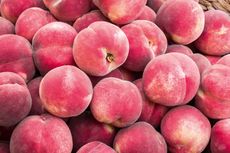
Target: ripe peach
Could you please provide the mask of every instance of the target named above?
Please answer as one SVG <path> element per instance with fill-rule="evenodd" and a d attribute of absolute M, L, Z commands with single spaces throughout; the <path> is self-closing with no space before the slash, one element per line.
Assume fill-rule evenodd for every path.
<path fill-rule="evenodd" d="M 40 116 L 38 115 L 33 115 L 26 118 L 21 122 L 20 122 L 14 130 L 10 141 L 10 152 L 13 153 L 32 153 L 30 152 L 39 153 L 71 153 L 73 144 L 72 142 L 72 138 L 71 133 L 68 127 L 65 122 L 61 119 L 47 114 L 44 114 Z"/>
<path fill-rule="evenodd" d="M 126 35 L 129 41 L 130 48 L 128 57 L 123 66 L 123 67 L 132 71 L 143 71 L 148 62 L 155 57 L 164 53 L 165 53 L 167 46 L 167 40 L 163 32 L 153 23 L 149 21 L 143 20 L 136 20 L 131 23 L 126 25 L 122 27 L 122 29 Z"/>
<path fill-rule="evenodd" d="M 200 73 L 201 74 L 202 74 L 204 70 L 211 66 L 211 64 L 209 60 L 203 55 L 198 53 L 197 53 L 190 55 L 190 58 L 194 59 L 193 60 L 197 65 L 199 69 Z"/>
<path fill-rule="evenodd" d="M 90 105 L 91 111 L 94 117 L 100 122 L 101 122 L 113 125 L 117 127 L 123 127 L 128 126 L 134 123 L 139 117 L 141 113 L 142 107 L 142 101 L 140 93 L 137 87 L 132 83 L 128 81 L 123 80 L 116 78 L 110 77 L 104 79 L 97 83 L 95 87 L 94 88 L 93 98 Z"/>
<path fill-rule="evenodd" d="M 31 7 L 33 8 L 29 8 L 22 12 L 18 18 L 18 19 L 15 25 L 15 30 L 16 34 L 22 36 L 27 39 L 27 40 L 32 41 L 32 39 L 35 33 L 43 26 L 51 22 L 53 22 L 57 20 L 47 11 L 37 7 Z"/>
<path fill-rule="evenodd" d="M 40 84 L 39 93 L 42 103 L 47 111 L 57 116 L 62 117 L 70 117 L 79 115 L 84 111 L 85 111 L 89 104 L 92 98 L 93 91 L 91 82 L 87 75 L 82 71 L 76 67 L 74 66 L 67 65 L 65 66 L 61 66 L 54 69 L 50 71 L 45 75 Z"/>
<path fill-rule="evenodd" d="M 196 2 L 192 0 L 167 0 L 160 8 L 157 14 L 156 22 L 163 31 L 175 42 L 181 44 L 188 44 L 196 40 L 201 34 L 204 28 L 204 24 L 205 20 L 204 17 L 204 13 L 200 5 Z"/>
<path fill-rule="evenodd" d="M 9 146 L 7 143 L 0 143 L 0 153 L 10 153 Z"/>
<path fill-rule="evenodd" d="M 118 27 L 110 23 L 103 21 L 96 21 L 90 25 L 86 28 L 79 32 L 74 41 L 73 48 L 73 55 L 76 63 L 82 70 L 91 75 L 96 76 L 103 76 L 109 73 L 117 68 L 124 63 L 127 58 L 129 50 L 129 43 L 127 38 L 124 32 Z"/>
<path fill-rule="evenodd" d="M 112 148 L 101 142 L 97 141 L 93 141 L 93 142 L 88 143 L 81 147 L 76 153 L 116 153 L 116 151 L 112 149 Z"/>
<path fill-rule="evenodd" d="M 161 124 L 161 132 L 165 139 L 168 145 L 170 153 L 189 153 L 187 152 L 201 153 L 205 148 L 208 144 L 210 138 L 211 130 L 211 126 L 209 121 L 199 110 L 192 106 L 186 105 L 182 106 L 179 106 L 172 109 L 163 117 Z"/>
<path fill-rule="evenodd" d="M 86 144 L 93 141 L 99 141 L 111 146 L 115 135 L 115 128 L 110 125 L 98 122 L 98 121 L 93 118 L 93 116 L 88 112 L 86 112 L 81 115 L 77 117 L 73 118 L 70 119 L 69 126 L 72 134 L 73 140 L 74 151 L 76 151 L 81 147 Z"/>
<path fill-rule="evenodd" d="M 142 12 L 137 19 L 138 20 L 149 20 L 147 21 L 155 22 L 156 17 L 156 13 L 154 12 L 155 11 L 150 8 L 151 7 L 145 6 Z"/>
<path fill-rule="evenodd" d="M 90 10 L 91 1 L 89 0 L 43 0 L 46 6 L 55 17 L 61 21 L 74 21 L 79 17 L 86 13 Z"/>
<path fill-rule="evenodd" d="M 15 30 L 14 29 L 14 24 L 13 24 L 8 20 L 2 17 L 0 17 L 0 35 L 7 34 L 14 34 Z"/>
<path fill-rule="evenodd" d="M 200 75 L 199 70 L 195 62 L 191 58 L 186 55 L 179 53 L 169 53 L 162 55 L 158 56 L 150 61 L 147 65 L 144 71 L 143 76 L 143 85 L 144 91 L 146 95 L 151 101 L 167 106 L 173 106 L 185 104 L 189 102 L 195 95 L 198 89 L 200 82 Z"/>
<path fill-rule="evenodd" d="M 0 126 L 10 126 L 14 125 L 27 116 L 30 110 L 31 106 L 31 100 L 32 102 L 31 96 L 24 80 L 20 76 L 15 73 L 11 72 L 1 72 L 0 75 L 0 122 Z"/>
<path fill-rule="evenodd" d="M 212 65 L 217 63 L 217 61 L 222 57 L 220 56 L 216 56 L 208 55 L 204 55 L 210 62 Z"/>
<path fill-rule="evenodd" d="M 198 40 L 194 41 L 196 46 L 202 53 L 210 55 L 215 55 L 220 56 L 225 54 L 230 53 L 230 18 L 228 14 L 222 11 L 218 10 L 210 10 L 205 12 L 205 25 L 204 30 Z"/>
<path fill-rule="evenodd" d="M 115 137 L 114 142 L 114 146 L 115 150 L 119 153 L 167 153 L 167 146 L 165 141 L 162 135 L 155 130 L 151 125 L 145 122 L 139 122 L 135 123 L 129 127 L 120 130 Z"/>
<path fill-rule="evenodd" d="M 101 10 L 103 14 L 109 18 L 113 23 L 120 24 L 125 24 L 129 23 L 138 18 L 138 17 L 142 12 L 147 2 L 147 0 L 131 0 L 133 1 L 127 0 L 93 0 L 94 4 Z"/>
<path fill-rule="evenodd" d="M 83 29 L 87 28 L 91 23 L 98 21 L 108 21 L 108 19 L 99 11 L 101 10 L 94 10 L 90 12 L 85 14 L 82 16 L 78 18 L 77 19 L 74 23 L 73 26 L 76 30 L 78 32 L 79 32 Z"/>
<path fill-rule="evenodd" d="M 216 64 L 220 64 L 225 65 L 230 67 L 230 54 L 228 54 L 224 56 L 219 59 L 216 63 Z"/>
<path fill-rule="evenodd" d="M 32 49 L 31 45 L 28 40 L 20 36 L 15 35 L 11 34 L 0 35 L 0 72 L 8 71 L 17 73 L 27 81 L 31 80 L 35 73 L 35 69 L 33 60 L 32 55 Z"/>
<path fill-rule="evenodd" d="M 48 24 L 47 24 L 38 30 L 34 35 L 32 43 L 34 51 L 35 51 L 34 56 L 34 60 L 37 67 L 41 74 L 43 75 L 45 74 L 52 69 L 63 65 L 75 65 L 72 53 L 72 48 L 74 39 L 77 34 L 76 30 L 72 27 L 66 23 L 60 22 L 53 22 Z"/>
<path fill-rule="evenodd" d="M 188 55 L 188 56 L 193 54 L 193 51 L 188 47 L 183 45 L 175 44 L 171 44 L 173 45 L 169 45 L 167 48 L 166 53 L 176 52 L 186 54 L 184 55 Z"/>

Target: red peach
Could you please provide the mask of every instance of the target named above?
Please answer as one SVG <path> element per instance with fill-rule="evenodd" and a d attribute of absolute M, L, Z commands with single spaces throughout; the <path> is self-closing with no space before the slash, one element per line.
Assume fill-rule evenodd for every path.
<path fill-rule="evenodd" d="M 96 76 L 103 76 L 109 73 L 117 68 L 124 63 L 127 58 L 129 50 L 129 43 L 127 38 L 124 32 L 118 27 L 110 23 L 103 21 L 96 21 L 90 25 L 86 28 L 79 32 L 74 41 L 73 48 L 73 55 L 76 63 L 82 70 L 91 75 Z"/>
<path fill-rule="evenodd" d="M 2 17 L 0 17 L 0 35 L 7 34 L 14 34 L 15 30 L 14 29 L 14 25 L 8 20 Z"/>
<path fill-rule="evenodd" d="M 0 143 L 0 153 L 10 153 L 9 146 L 7 143 Z"/>
<path fill-rule="evenodd" d="M 199 69 L 201 75 L 204 71 L 204 70 L 211 66 L 211 64 L 209 60 L 203 55 L 198 53 L 196 53 L 191 55 L 190 54 L 190 58 L 192 58 L 197 65 Z"/>
<path fill-rule="evenodd" d="M 97 141 L 93 141 L 93 142 L 88 143 L 81 147 L 76 153 L 116 153 L 116 151 L 112 149 L 112 148 L 101 142 Z"/>
<path fill-rule="evenodd" d="M 211 130 L 211 126 L 209 121 L 199 110 L 192 106 L 186 105 L 182 106 L 176 107 L 172 109 L 166 114 L 162 120 L 161 125 L 161 132 L 165 139 L 168 145 L 170 153 L 189 153 L 187 152 L 201 153 L 205 148 L 208 144 L 210 138 Z"/>
<path fill-rule="evenodd" d="M 210 62 L 212 65 L 217 63 L 217 61 L 222 57 L 220 56 L 216 56 L 208 55 L 204 55 Z"/>
<path fill-rule="evenodd" d="M 166 53 L 176 52 L 181 53 L 182 53 L 189 56 L 193 54 L 193 51 L 188 47 L 183 45 L 175 44 L 171 44 L 173 45 L 169 45 L 167 48 Z"/>
<path fill-rule="evenodd" d="M 228 54 L 224 56 L 219 59 L 216 63 L 217 64 L 222 64 L 230 67 L 230 54 Z"/>
<path fill-rule="evenodd" d="M 97 83 L 95 87 L 94 88 L 93 98 L 90 105 L 91 111 L 94 117 L 100 122 L 101 122 L 113 125 L 117 127 L 123 127 L 128 126 L 132 124 L 136 121 L 137 121 L 141 113 L 142 107 L 142 101 L 140 93 L 137 87 L 132 83 L 128 81 L 123 80 L 116 78 L 110 77 L 104 79 Z"/>
<path fill-rule="evenodd" d="M 141 14 L 140 15 L 137 19 L 138 20 L 147 20 L 153 22 L 155 22 L 156 17 L 156 13 L 154 12 L 155 11 L 150 8 L 151 7 L 145 6 Z"/>
<path fill-rule="evenodd" d="M 54 69 L 48 72 L 43 78 L 40 84 L 39 93 L 42 103 L 47 111 L 57 116 L 62 117 L 70 117 L 79 115 L 86 110 L 92 98 L 93 91 L 91 82 L 87 75 L 82 71 L 76 67 L 67 65 L 65 66 L 61 66 Z"/>

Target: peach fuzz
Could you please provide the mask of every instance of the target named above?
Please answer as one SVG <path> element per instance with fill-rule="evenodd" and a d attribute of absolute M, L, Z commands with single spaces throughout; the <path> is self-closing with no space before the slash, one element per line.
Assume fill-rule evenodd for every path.
<path fill-rule="evenodd" d="M 15 30 L 14 29 L 14 24 L 12 23 L 8 20 L 2 17 L 0 17 L 0 35 L 7 34 L 14 34 Z"/>
<path fill-rule="evenodd" d="M 138 20 L 149 20 L 147 21 L 155 22 L 156 17 L 156 13 L 154 12 L 155 11 L 150 8 L 151 7 L 145 6 L 142 12 L 137 19 Z"/>
<path fill-rule="evenodd" d="M 65 66 L 61 66 L 54 69 L 48 72 L 43 78 L 40 84 L 39 93 L 42 103 L 47 111 L 57 116 L 62 117 L 70 117 L 79 115 L 86 110 L 92 98 L 93 91 L 91 82 L 87 75 L 82 71 L 76 67 L 74 66 L 67 65 Z"/>
<path fill-rule="evenodd" d="M 7 143 L 0 143 L 0 153 L 10 153 L 9 146 Z"/>
<path fill-rule="evenodd" d="M 156 22 L 157 24 L 168 36 L 170 38 L 175 42 L 179 44 L 188 44 L 196 40 L 201 34 L 204 28 L 204 24 L 205 20 L 204 17 L 204 13 L 200 5 L 196 2 L 192 0 L 167 0 L 160 8 L 157 14 Z"/>
<path fill-rule="evenodd" d="M 73 48 L 73 54 L 75 61 L 77 65 L 81 69 L 90 75 L 97 76 L 103 76 L 109 73 L 117 68 L 123 64 L 127 58 L 129 50 L 129 43 L 127 38 L 124 32 L 118 27 L 108 22 L 102 21 L 96 21 L 90 25 L 86 28 L 79 32 L 74 41 Z"/>
<path fill-rule="evenodd" d="M 42 77 L 37 77 L 33 79 L 29 82 L 28 82 L 27 86 L 28 84 L 28 88 L 32 98 L 32 106 L 30 111 L 30 115 L 38 115 L 46 113 L 46 111 L 42 103 L 41 99 L 39 95 L 39 89 L 40 83 L 42 79 Z"/>
<path fill-rule="evenodd" d="M 146 95 L 150 100 L 156 103 L 167 106 L 173 106 L 185 104 L 189 102 L 195 95 L 199 87 L 200 81 L 200 73 L 198 68 L 195 62 L 191 58 L 186 55 L 179 53 L 169 53 L 158 56 L 150 61 L 147 65 L 144 71 L 143 76 L 143 88 Z"/>
<path fill-rule="evenodd" d="M 71 26 L 66 23 L 60 22 L 53 22 L 48 24 L 47 24 L 38 30 L 35 34 L 32 41 L 32 45 L 34 50 L 34 55 L 33 55 L 35 63 L 39 71 L 42 75 L 45 75 L 46 73 L 54 68 L 64 65 L 75 65 L 75 63 L 73 57 L 73 47 L 72 49 L 74 39 L 77 34 L 76 30 Z"/>
<path fill-rule="evenodd" d="M 42 114 L 44 115 L 33 115 L 26 118 L 21 122 L 20 122 L 14 130 L 10 141 L 10 152 L 13 153 L 29 153 L 33 152 L 38 153 L 71 153 L 73 144 L 72 142 L 72 138 L 71 133 L 68 127 L 65 122 L 61 119 L 47 114 Z"/>
<path fill-rule="evenodd" d="M 172 109 L 166 114 L 162 120 L 161 125 L 161 132 L 165 139 L 168 145 L 169 151 L 172 153 L 189 153 L 187 152 L 201 153 L 205 148 L 208 144 L 210 138 L 211 130 L 211 126 L 209 121 L 199 110 L 192 106 L 186 105 L 182 106 L 179 106 Z"/>
<path fill-rule="evenodd" d="M 27 81 L 31 80 L 33 77 L 35 73 L 35 69 L 33 60 L 32 55 L 32 49 L 31 45 L 28 40 L 20 36 L 15 35 L 11 34 L 5 34 L 0 36 L 0 72 L 8 71 L 17 73 Z"/>
<path fill-rule="evenodd" d="M 225 65 L 230 67 L 230 54 L 228 54 L 224 56 L 219 59 L 216 63 L 216 64 L 220 64 Z"/>
<path fill-rule="evenodd" d="M 15 73 L 9 72 L 1 72 L 0 75 L 0 100 L 1 98 L 0 105 L 0 126 L 10 126 L 14 125 L 27 116 L 30 110 L 31 106 L 31 96 L 24 80 L 20 76 Z"/>
<path fill-rule="evenodd" d="M 97 83 L 95 87 L 94 88 L 93 98 L 91 102 L 90 107 L 92 113 L 96 120 L 97 120 L 104 123 L 110 124 L 117 127 L 125 127 L 130 125 L 137 121 L 141 113 L 142 107 L 142 102 L 141 95 L 137 87 L 132 83 L 128 81 L 123 80 L 116 78 L 110 77 L 104 79 Z"/>
<path fill-rule="evenodd" d="M 114 142 L 114 146 L 115 150 L 119 153 L 167 153 L 167 146 L 165 141 L 162 135 L 155 130 L 151 125 L 145 122 L 137 122 L 135 123 L 129 127 L 120 130 L 115 137 Z"/>
<path fill-rule="evenodd" d="M 142 79 L 138 79 L 133 82 L 138 88 L 141 94 L 142 98 L 143 105 L 141 114 L 138 120 L 147 122 L 156 128 L 159 127 L 161 121 L 163 117 L 167 112 L 169 109 L 169 108 L 162 105 L 157 104 L 149 100 L 146 96 L 143 90 L 143 86 Z"/>
<path fill-rule="evenodd" d="M 79 32 L 83 29 L 87 28 L 91 23 L 98 21 L 108 21 L 108 19 L 99 11 L 101 10 L 94 10 L 92 11 L 87 13 L 76 19 L 76 20 L 73 25 L 73 26 L 77 32 Z"/>
<path fill-rule="evenodd" d="M 55 17 L 61 21 L 75 21 L 76 19 L 89 11 L 91 7 L 91 0 L 43 0 L 46 6 Z"/>
<path fill-rule="evenodd" d="M 88 112 L 86 112 L 81 115 L 77 117 L 73 118 L 70 119 L 69 123 L 69 127 L 71 131 L 73 139 L 73 145 L 74 151 L 76 151 L 81 147 L 86 144 L 93 141 L 99 141 L 104 143 L 110 146 L 112 145 L 115 134 L 115 128 L 110 125 L 98 122 L 99 121 L 95 120 L 93 116 Z"/>
<path fill-rule="evenodd" d="M 166 52 L 167 53 L 175 52 L 180 53 L 184 53 L 182 54 L 188 55 L 188 56 L 193 54 L 193 51 L 188 47 L 183 45 L 175 44 L 171 44 L 173 45 L 168 45 Z"/>
<path fill-rule="evenodd" d="M 212 65 L 211 64 L 209 60 L 203 55 L 198 53 L 197 53 L 190 55 L 190 58 L 194 59 L 193 60 L 197 65 L 199 69 L 201 75 L 204 71 L 205 70 L 209 67 Z"/>
<path fill-rule="evenodd" d="M 122 29 L 126 35 L 129 41 L 129 47 L 130 45 L 129 53 L 128 57 L 123 66 L 125 68 L 132 71 L 143 71 L 148 62 L 152 59 L 157 56 L 165 53 L 167 46 L 167 40 L 163 32 L 153 23 L 149 21 L 143 20 L 135 20 L 135 21 L 122 27 Z"/>
<path fill-rule="evenodd" d="M 195 41 L 195 45 L 200 51 L 201 52 L 208 55 L 214 55 L 219 56 L 224 55 L 230 53 L 230 18 L 228 14 L 222 11 L 218 10 L 210 10 L 205 12 L 205 25 L 204 30 L 199 38 Z"/>
<path fill-rule="evenodd" d="M 229 131 L 230 123 L 230 119 L 223 119 L 225 120 L 221 120 L 217 122 L 216 122 L 212 129 L 211 136 L 211 142 L 210 144 L 212 153 L 226 153 L 230 152 L 230 129 Z"/>
<path fill-rule="evenodd" d="M 129 23 L 138 18 L 142 12 L 147 2 L 147 0 L 131 0 L 133 1 L 127 0 L 93 0 L 94 4 L 101 10 L 104 15 L 110 19 L 113 23 L 121 25 Z"/>
<path fill-rule="evenodd" d="M 51 22 L 53 22 L 57 20 L 47 11 L 37 7 L 31 7 L 33 8 L 29 8 L 22 12 L 18 18 L 15 25 L 15 33 L 18 35 L 22 36 L 27 39 L 27 40 L 32 41 L 32 39 L 35 33 L 43 26 Z"/>
<path fill-rule="evenodd" d="M 19 0 L 1 0 L 1 15 L 5 18 L 9 20 L 13 23 L 15 23 L 17 20 L 20 14 L 25 10 L 31 7 L 39 7 L 43 8 L 45 7 L 42 0 L 20 0 L 20 2 L 17 1 Z"/>
<path fill-rule="evenodd" d="M 115 153 L 117 152 L 110 147 L 103 143 L 99 141 L 94 141 L 89 143 L 88 143 L 81 147 L 76 153 L 90 153 L 88 152 L 93 153 Z"/>

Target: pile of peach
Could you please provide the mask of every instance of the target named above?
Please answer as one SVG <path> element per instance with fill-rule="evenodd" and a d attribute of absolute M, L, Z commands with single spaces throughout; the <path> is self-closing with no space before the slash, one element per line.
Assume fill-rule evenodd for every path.
<path fill-rule="evenodd" d="M 218 10 L 203 11 L 197 0 L 0 0 L 0 149 L 0 153 L 168 153 L 230 153 L 230 15 Z"/>

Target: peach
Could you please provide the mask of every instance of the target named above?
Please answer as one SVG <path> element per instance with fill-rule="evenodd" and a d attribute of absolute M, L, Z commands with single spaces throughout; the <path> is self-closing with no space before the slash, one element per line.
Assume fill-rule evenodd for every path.
<path fill-rule="evenodd" d="M 230 67 L 230 60 L 229 62 L 230 58 L 230 54 L 228 54 L 224 56 L 219 59 L 216 63 L 216 64 L 220 64 L 225 65 Z"/>
<path fill-rule="evenodd" d="M 193 54 L 193 51 L 188 47 L 183 45 L 175 44 L 171 44 L 173 45 L 168 45 L 166 52 L 167 53 L 175 52 L 182 53 L 189 56 Z"/>
<path fill-rule="evenodd" d="M 135 123 L 129 127 L 120 130 L 115 137 L 114 143 L 114 147 L 117 152 L 120 153 L 167 153 L 167 146 L 165 141 L 162 135 L 155 130 L 151 125 L 145 122 L 139 122 Z"/>
<path fill-rule="evenodd" d="M 17 1 L 19 0 L 1 0 L 1 15 L 5 18 L 9 20 L 13 23 L 14 23 L 18 20 L 17 19 L 22 12 L 28 8 L 33 7 L 39 7 L 44 8 L 44 5 L 42 0 L 20 0 L 20 2 Z"/>
<path fill-rule="evenodd" d="M 209 61 L 212 65 L 217 63 L 217 61 L 222 57 L 220 56 L 216 56 L 208 55 L 204 55 Z"/>
<path fill-rule="evenodd" d="M 230 123 L 230 119 L 224 119 L 219 121 L 213 126 L 211 134 L 211 142 L 210 144 L 212 153 L 225 153 L 230 152 L 230 129 L 229 131 Z"/>
<path fill-rule="evenodd" d="M 225 54 L 230 53 L 230 18 L 228 14 L 222 11 L 218 10 L 210 10 L 205 12 L 205 25 L 204 30 L 198 40 L 195 41 L 195 44 L 198 49 L 203 53 L 205 54 L 212 55 L 220 56 Z"/>
<path fill-rule="evenodd" d="M 113 125 L 117 127 L 125 127 L 130 125 L 137 121 L 141 113 L 142 107 L 142 101 L 140 93 L 137 87 L 132 83 L 128 81 L 123 80 L 116 78 L 110 77 L 104 79 L 97 83 L 95 87 L 94 86 L 93 98 L 90 105 L 90 108 L 93 115 L 99 122 L 101 122 Z"/>
<path fill-rule="evenodd" d="M 18 18 L 17 21 L 15 25 L 15 30 L 16 34 L 22 36 L 27 39 L 27 40 L 32 41 L 32 39 L 35 33 L 43 26 L 51 22 L 53 22 L 57 20 L 47 11 L 37 7 L 31 7 L 33 8 L 29 8 L 22 12 Z"/>
<path fill-rule="evenodd" d="M 125 24 L 129 23 L 138 18 L 144 9 L 145 6 L 147 2 L 147 0 L 131 0 L 133 1 L 127 0 L 93 0 L 94 4 L 101 10 L 104 15 L 110 19 L 113 23 L 118 24 Z"/>
<path fill-rule="evenodd" d="M 152 101 L 159 104 L 167 106 L 173 106 L 185 104 L 189 102 L 195 95 L 199 87 L 200 81 L 200 73 L 198 68 L 195 62 L 191 58 L 186 55 L 179 53 L 170 53 L 158 56 L 150 61 L 147 65 L 144 71 L 143 76 L 143 85 L 144 91 L 147 97 Z"/>
<path fill-rule="evenodd" d="M 167 40 L 163 32 L 153 23 L 149 21 L 143 20 L 137 20 L 133 22 L 122 27 L 122 29 L 126 35 L 129 41 L 130 48 L 128 57 L 123 66 L 125 68 L 132 71 L 143 71 L 148 62 L 152 59 L 157 56 L 165 53 L 167 46 Z"/>
<path fill-rule="evenodd" d="M 138 120 L 147 122 L 156 128 L 159 127 L 161 121 L 163 117 L 167 112 L 169 108 L 162 105 L 157 104 L 151 101 L 146 97 L 144 92 L 143 90 L 143 86 L 142 79 L 138 79 L 133 82 L 138 88 L 141 94 L 142 98 L 143 105 L 141 114 Z"/>
<path fill-rule="evenodd" d="M 14 34 L 15 30 L 14 29 L 14 25 L 8 20 L 2 17 L 0 17 L 0 35 L 7 34 Z"/>
<path fill-rule="evenodd" d="M 31 45 L 28 40 L 20 36 L 15 35 L 11 34 L 0 35 L 0 72 L 8 71 L 17 73 L 27 81 L 31 80 L 33 77 L 35 73 L 35 69 L 33 60 L 32 55 L 32 49 Z"/>
<path fill-rule="evenodd" d="M 93 142 L 88 143 L 81 147 L 76 153 L 116 153 L 116 151 L 112 149 L 112 148 L 101 142 L 97 141 L 93 141 Z"/>
<path fill-rule="evenodd" d="M 196 2 L 192 0 L 167 0 L 160 8 L 158 12 L 157 13 L 156 22 L 163 31 L 175 42 L 179 44 L 188 44 L 196 40 L 201 34 L 204 28 L 204 24 L 205 20 L 204 17 L 204 13 L 200 5 Z"/>
<path fill-rule="evenodd" d="M 42 103 L 47 111 L 57 116 L 62 117 L 70 117 L 79 115 L 86 110 L 92 98 L 93 91 L 91 82 L 87 75 L 82 71 L 76 67 L 74 66 L 67 65 L 65 66 L 61 66 L 54 69 L 48 72 L 43 78 L 40 84 L 39 93 Z"/>
<path fill-rule="evenodd" d="M 74 21 L 79 17 L 86 13 L 90 10 L 91 0 L 43 0 L 46 6 L 55 17 L 61 21 Z"/>
<path fill-rule="evenodd" d="M 208 144 L 210 138 L 211 130 L 211 126 L 209 121 L 199 110 L 192 106 L 186 105 L 182 106 L 179 106 L 172 109 L 163 117 L 161 124 L 161 132 L 165 139 L 168 145 L 170 153 L 189 153 L 187 152 L 194 153 L 201 153 L 205 148 Z"/>
<path fill-rule="evenodd" d="M 190 54 L 190 58 L 192 58 L 197 65 L 199 69 L 200 73 L 201 74 L 202 74 L 204 70 L 211 66 L 211 64 L 209 60 L 203 55 L 198 53 L 196 53 L 191 55 Z"/>
<path fill-rule="evenodd" d="M 156 13 L 154 12 L 155 11 L 150 8 L 151 7 L 145 6 L 142 12 L 137 19 L 138 20 L 149 20 L 147 21 L 155 22 L 156 17 Z"/>
<path fill-rule="evenodd" d="M 117 68 L 123 64 L 127 58 L 129 50 L 129 43 L 127 38 L 124 32 L 118 27 L 110 23 L 103 21 L 96 21 L 90 25 L 86 28 L 79 32 L 74 41 L 73 48 L 73 55 L 76 63 L 82 70 L 90 75 L 97 76 L 103 76 L 109 73 Z"/>
<path fill-rule="evenodd" d="M 110 146 L 112 145 L 115 134 L 115 128 L 110 125 L 98 122 L 98 121 L 94 119 L 92 115 L 88 112 L 86 112 L 81 115 L 77 117 L 73 118 L 70 119 L 69 126 L 70 129 L 72 134 L 73 140 L 74 151 L 76 151 L 81 147 L 86 144 L 93 141 L 99 141 L 104 143 Z"/>
<path fill-rule="evenodd" d="M 0 153 L 10 153 L 9 146 L 7 143 L 0 143 Z"/>
<path fill-rule="evenodd" d="M 21 122 L 20 122 L 14 130 L 10 141 L 10 152 L 13 153 L 32 153 L 30 152 L 39 153 L 71 153 L 73 144 L 72 142 L 72 138 L 71 133 L 68 127 L 65 122 L 61 119 L 47 114 L 44 114 L 40 116 L 38 115 L 33 115 L 26 118 Z"/>
<path fill-rule="evenodd" d="M 27 116 L 30 110 L 32 101 L 31 96 L 24 80 L 20 76 L 15 73 L 11 72 L 1 72 L 0 75 L 0 122 L 0 126 L 10 126 L 14 125 Z"/>
<path fill-rule="evenodd" d="M 32 106 L 30 111 L 30 115 L 39 115 L 45 113 L 46 113 L 46 111 L 42 103 L 41 99 L 39 95 L 39 89 L 40 83 L 42 79 L 42 77 L 37 77 L 35 78 L 29 82 L 28 83 L 28 88 L 30 92 L 32 99 Z"/>
<path fill-rule="evenodd" d="M 32 41 L 32 45 L 35 52 L 33 57 L 36 65 L 41 74 L 44 75 L 49 71 L 54 68 L 65 65 L 75 65 L 72 53 L 73 49 L 72 48 L 74 39 L 77 34 L 76 30 L 72 27 L 66 23 L 60 22 L 53 22 L 48 24 L 47 24 L 38 30 L 35 34 Z"/>
<path fill-rule="evenodd" d="M 108 21 L 108 19 L 99 11 L 101 10 L 94 10 L 90 12 L 89 12 L 78 18 L 76 20 L 73 25 L 73 27 L 77 30 L 75 31 L 79 32 L 83 29 L 87 28 L 91 23 L 98 21 Z"/>

